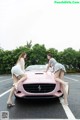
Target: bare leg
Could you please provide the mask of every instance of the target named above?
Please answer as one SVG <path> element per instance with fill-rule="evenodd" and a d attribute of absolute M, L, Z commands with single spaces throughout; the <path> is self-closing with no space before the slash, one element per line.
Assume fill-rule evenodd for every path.
<path fill-rule="evenodd" d="M 14 94 L 15 87 L 13 86 L 11 89 L 8 99 L 7 104 L 9 105 L 13 105 L 11 106 L 15 105 L 12 103 L 12 98 Z M 13 83 L 17 83 L 18 80 L 16 76 L 14 74 L 13 76 Z"/>
<path fill-rule="evenodd" d="M 61 70 L 59 77 L 62 81 L 64 77 L 64 72 L 62 71 Z M 63 93 L 63 85 L 61 83 L 60 87 L 61 85 L 61 89 Z"/>
<path fill-rule="evenodd" d="M 19 83 L 25 81 L 27 79 L 27 75 L 25 73 L 23 76 L 22 74 L 22 78 L 17 82 Z"/>
<path fill-rule="evenodd" d="M 11 106 L 16 105 L 12 103 L 12 98 L 14 93 L 15 87 L 12 87 L 9 95 L 7 103 L 9 105 L 13 105 Z"/>
<path fill-rule="evenodd" d="M 19 78 L 20 80 L 18 80 L 18 82 L 14 84 L 16 89 L 17 89 L 18 84 L 21 82 L 25 81 L 27 79 L 27 75 L 25 73 L 23 76 L 22 74 Z M 20 78 L 21 76 L 21 79 Z"/>
<path fill-rule="evenodd" d="M 63 81 L 64 80 L 62 80 L 64 76 L 64 72 L 60 70 L 58 71 L 54 74 L 55 76 L 55 80 L 59 82 L 60 84 L 61 82 L 61 86 L 64 94 L 64 104 L 68 105 L 66 104 L 68 104 L 67 99 L 67 93 L 66 88 L 68 85 L 68 83 Z M 61 78 L 61 79 L 60 80 L 60 78 Z"/>
<path fill-rule="evenodd" d="M 55 79 L 56 81 L 62 83 L 60 84 L 66 85 L 67 83 L 68 82 L 64 82 L 61 78 L 60 80 L 60 76 L 61 72 L 60 74 L 61 70 L 60 70 L 58 71 L 55 73 L 54 72 Z"/>
<path fill-rule="evenodd" d="M 68 104 L 68 99 L 67 101 L 68 93 L 67 92 L 69 91 L 66 92 L 65 86 L 62 84 L 61 83 L 61 88 L 64 94 L 64 102 L 67 106 Z M 64 75 L 64 71 L 61 71 L 60 74 L 60 79 L 62 79 L 63 81 Z"/>

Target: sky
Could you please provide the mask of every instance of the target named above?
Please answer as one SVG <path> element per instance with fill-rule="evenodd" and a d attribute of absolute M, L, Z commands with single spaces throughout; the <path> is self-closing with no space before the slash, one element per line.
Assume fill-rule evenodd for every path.
<path fill-rule="evenodd" d="M 54 4 L 54 0 L 0 0 L 0 47 L 1 47 L 5 50 L 9 50 L 16 49 L 17 47 L 25 45 L 25 44 L 31 40 L 33 45 L 37 43 L 42 44 L 44 44 L 46 48 L 54 48 L 58 50 L 59 51 L 61 51 L 69 47 L 71 47 L 76 50 L 79 50 L 80 48 L 80 4 Z"/>

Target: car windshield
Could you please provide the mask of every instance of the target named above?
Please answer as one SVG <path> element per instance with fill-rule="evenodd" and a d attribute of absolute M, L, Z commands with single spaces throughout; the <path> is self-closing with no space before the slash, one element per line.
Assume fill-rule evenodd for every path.
<path fill-rule="evenodd" d="M 26 71 L 32 71 L 39 70 L 43 71 L 47 69 L 45 68 L 48 66 L 44 65 L 30 65 L 32 66 L 28 66 L 26 69 Z"/>

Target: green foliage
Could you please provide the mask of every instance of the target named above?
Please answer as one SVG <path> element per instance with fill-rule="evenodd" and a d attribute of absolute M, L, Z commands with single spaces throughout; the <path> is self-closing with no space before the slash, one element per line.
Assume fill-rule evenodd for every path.
<path fill-rule="evenodd" d="M 24 45 L 28 48 L 31 48 L 32 46 L 32 41 L 31 39 L 29 43 L 28 41 L 26 45 Z"/>
<path fill-rule="evenodd" d="M 32 42 L 28 43 L 27 41 L 27 45 L 23 46 L 19 46 L 21 47 L 14 49 L 16 50 L 8 51 L 9 50 L 4 51 L 3 49 L 0 49 L 0 74 L 7 74 L 11 72 L 12 65 L 13 66 L 15 65 L 17 60 L 19 56 L 22 52 L 26 52 L 28 56 L 27 60 L 26 61 L 26 68 L 28 65 L 37 64 L 46 64 L 48 62 L 47 59 L 47 53 L 49 53 L 50 52 L 57 61 L 65 65 L 65 66 L 67 70 L 67 72 L 80 72 L 80 50 L 78 51 L 73 50 L 75 49 L 69 48 L 68 48 L 61 52 L 58 52 L 55 48 L 51 48 L 47 50 L 44 45 L 34 44 L 36 45 L 32 46 Z"/>
<path fill-rule="evenodd" d="M 68 48 L 66 49 L 62 52 L 59 53 L 59 62 L 64 64 L 65 65 L 67 70 L 70 71 L 74 71 L 74 72 L 78 70 L 78 60 L 80 60 L 76 58 L 79 57 L 79 53 L 78 55 L 77 51 L 75 51 L 75 50 L 71 48 Z"/>
<path fill-rule="evenodd" d="M 30 58 L 32 64 L 45 64 L 46 60 L 46 49 L 44 45 L 35 44 L 32 48 L 32 50 Z"/>
<path fill-rule="evenodd" d="M 51 48 L 47 50 L 47 53 L 51 53 L 56 60 L 58 61 L 58 52 L 55 48 Z"/>

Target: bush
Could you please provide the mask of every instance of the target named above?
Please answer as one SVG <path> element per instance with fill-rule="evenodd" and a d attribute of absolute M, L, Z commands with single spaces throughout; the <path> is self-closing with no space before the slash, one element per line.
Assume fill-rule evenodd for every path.
<path fill-rule="evenodd" d="M 28 60 L 26 62 L 26 68 L 28 65 L 37 64 L 45 64 L 49 61 L 47 61 L 47 56 L 46 56 L 48 52 L 52 53 L 53 57 L 59 62 L 63 64 L 65 65 L 63 66 L 65 66 L 68 73 L 76 72 L 80 72 L 80 50 L 78 51 L 73 50 L 75 49 L 69 48 L 68 48 L 61 52 L 58 52 L 56 49 L 52 48 L 51 48 L 47 50 L 44 45 L 35 44 L 32 48 L 30 45 L 20 46 L 21 47 L 14 49 L 16 50 L 8 51 L 9 50 L 4 51 L 3 49 L 0 49 L 0 74 L 9 74 L 11 71 L 12 66 L 14 66 L 19 56 L 22 52 L 26 52 L 28 55 Z"/>

